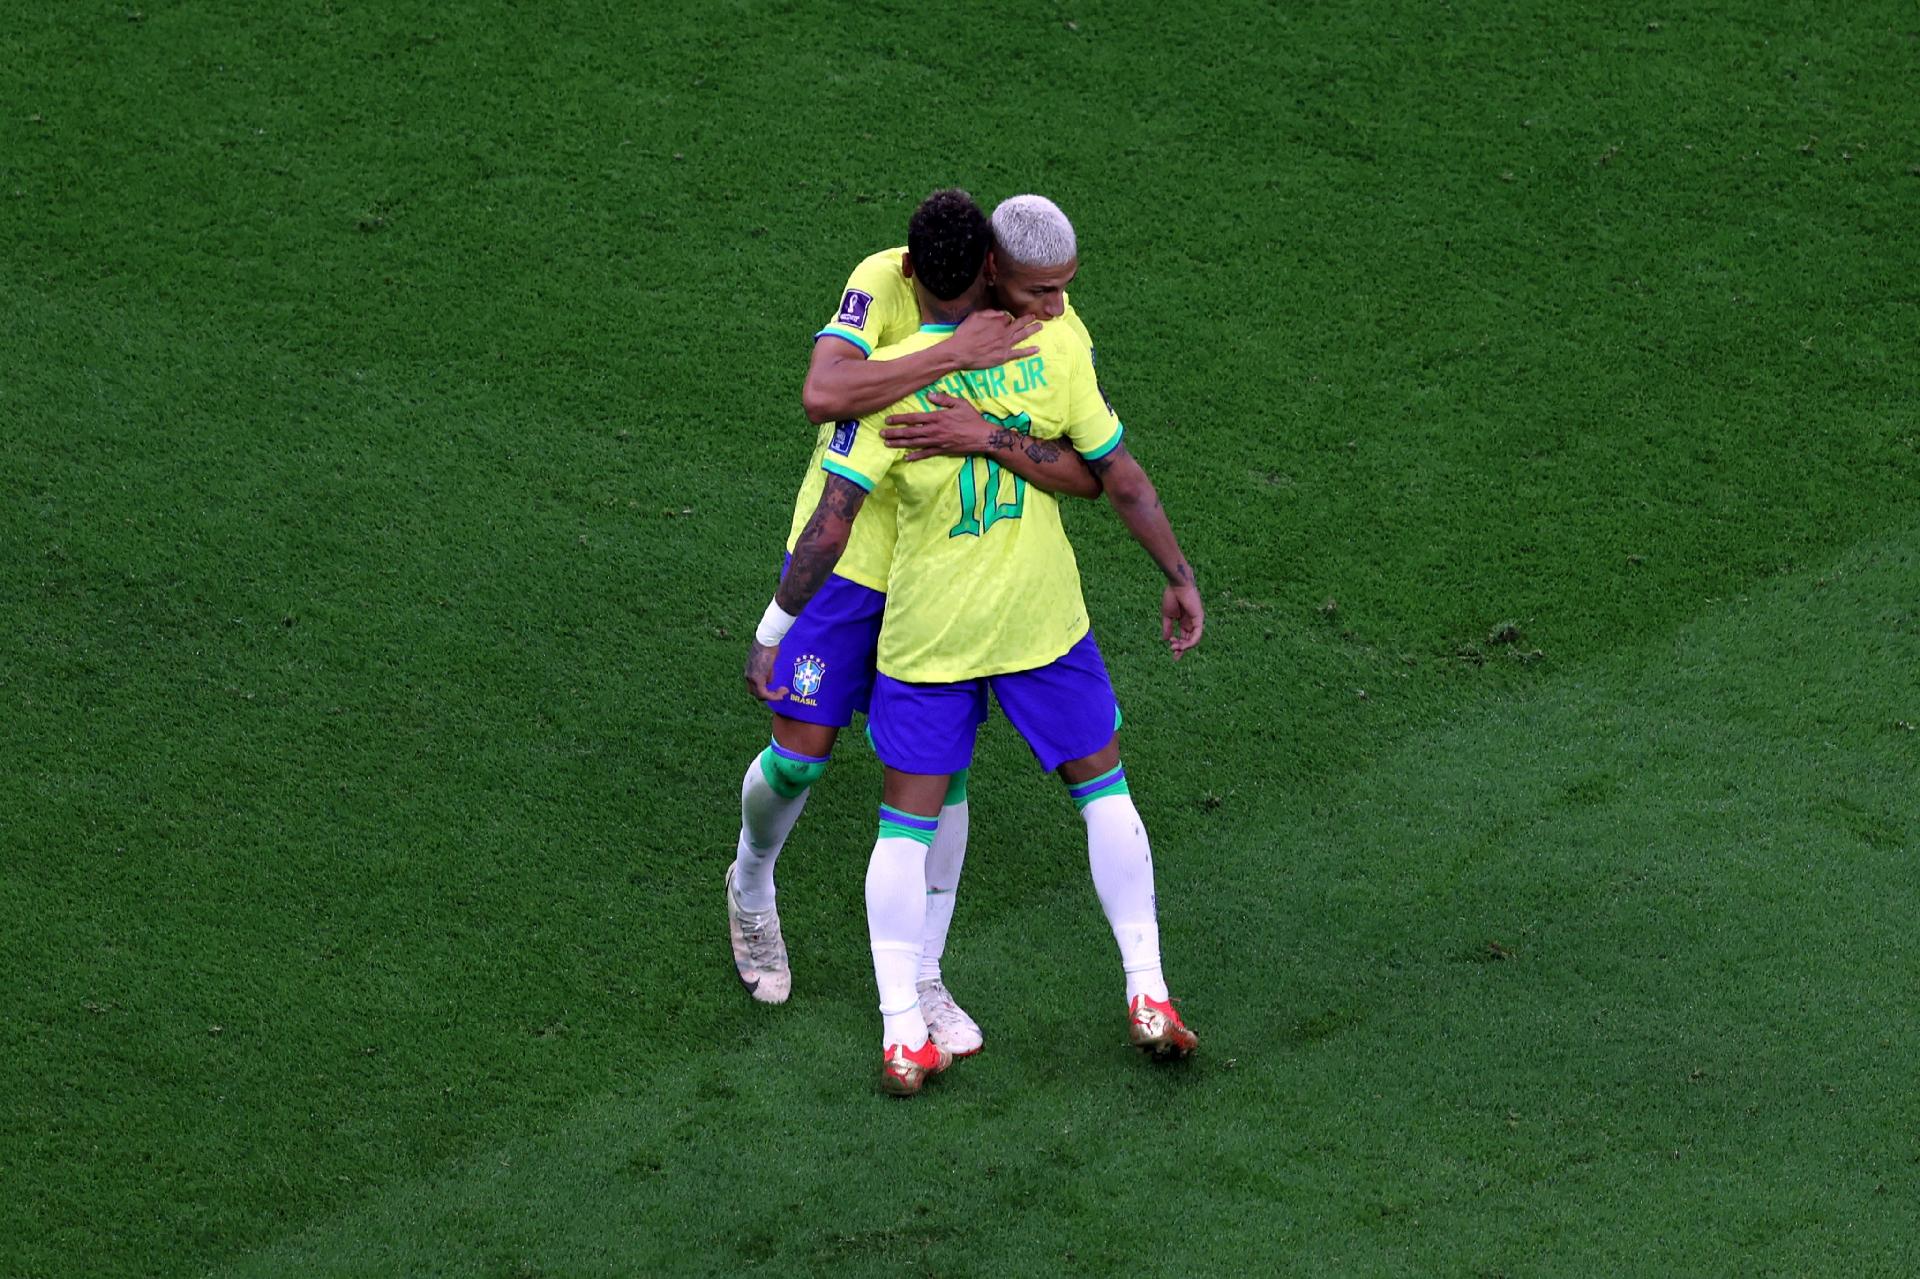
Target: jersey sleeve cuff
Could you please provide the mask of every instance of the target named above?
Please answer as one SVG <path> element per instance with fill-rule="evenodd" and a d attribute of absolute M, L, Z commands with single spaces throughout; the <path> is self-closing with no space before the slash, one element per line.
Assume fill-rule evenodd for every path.
<path fill-rule="evenodd" d="M 1082 456 L 1084 461 L 1096 461 L 1108 455 L 1118 447 L 1124 434 L 1124 425 L 1117 422 L 1114 431 L 1107 441 L 1094 449 L 1083 452 Z"/>
<path fill-rule="evenodd" d="M 867 356 L 871 356 L 873 348 L 866 340 L 846 330 L 833 326 L 827 326 L 814 335 L 816 341 L 825 337 L 831 337 L 838 338 L 855 346 Z"/>
<path fill-rule="evenodd" d="M 852 482 L 868 492 L 874 489 L 874 481 L 856 471 L 827 458 L 821 462 L 823 470 Z"/>

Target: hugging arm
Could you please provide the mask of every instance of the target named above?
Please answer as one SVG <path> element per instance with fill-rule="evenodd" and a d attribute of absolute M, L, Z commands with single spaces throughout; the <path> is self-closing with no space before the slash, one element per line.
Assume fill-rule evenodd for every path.
<path fill-rule="evenodd" d="M 802 392 L 803 407 L 812 423 L 850 420 L 886 407 L 959 370 L 990 369 L 1035 352 L 1038 348 L 1025 344 L 1040 327 L 1036 321 L 1015 319 L 1002 311 L 982 310 L 967 317 L 947 340 L 897 359 L 873 359 L 845 340 L 829 335 L 816 340 Z"/>
<path fill-rule="evenodd" d="M 890 415 L 881 437 L 890 447 L 911 449 L 905 461 L 914 462 L 927 457 L 973 455 L 987 456 L 1034 485 L 1052 493 L 1092 499 L 1100 494 L 1102 485 L 1077 451 L 1059 439 L 1042 439 L 987 421 L 969 401 L 940 392 L 930 392 L 928 398 L 939 407 L 931 411 Z"/>

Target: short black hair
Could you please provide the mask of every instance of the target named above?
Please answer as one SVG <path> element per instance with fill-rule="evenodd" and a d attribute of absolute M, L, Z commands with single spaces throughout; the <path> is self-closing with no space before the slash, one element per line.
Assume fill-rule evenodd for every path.
<path fill-rule="evenodd" d="M 909 222 L 908 243 L 914 274 L 940 301 L 950 301 L 965 292 L 978 277 L 992 241 L 989 221 L 968 192 L 960 188 L 933 191 L 918 207 Z"/>

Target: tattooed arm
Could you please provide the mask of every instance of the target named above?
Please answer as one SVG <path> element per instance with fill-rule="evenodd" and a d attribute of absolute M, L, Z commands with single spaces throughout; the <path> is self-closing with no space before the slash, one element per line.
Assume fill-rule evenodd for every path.
<path fill-rule="evenodd" d="M 845 549 L 853 522 L 867 495 L 867 490 L 840 475 L 829 474 L 819 503 L 795 543 L 787 573 L 774 598 L 788 613 L 799 614 L 833 570 Z"/>
<path fill-rule="evenodd" d="M 852 525 L 867 495 L 867 489 L 839 475 L 830 473 L 817 508 L 795 542 L 785 576 L 776 592 L 769 618 L 777 611 L 791 618 L 800 614 L 834 569 L 846 547 Z M 765 702 L 779 701 L 788 690 L 767 688 L 779 642 L 766 643 L 759 633 L 750 643 L 749 655 L 743 675 L 752 694 Z M 763 629 L 769 625 L 767 618 L 762 620 Z"/>
<path fill-rule="evenodd" d="M 1204 626 L 1204 611 L 1192 569 L 1181 550 L 1151 480 L 1123 443 L 1109 453 L 1087 465 L 1100 480 L 1109 499 L 1123 523 L 1159 565 L 1168 582 L 1162 601 L 1163 637 L 1169 645 L 1174 661 L 1200 641 Z"/>
<path fill-rule="evenodd" d="M 894 414 L 886 419 L 889 425 L 881 437 L 890 447 L 912 449 L 905 461 L 914 462 L 930 456 L 985 455 L 1034 485 L 1052 493 L 1089 498 L 1099 497 L 1102 486 L 1077 451 L 1063 441 L 1033 438 L 1021 432 L 988 422 L 970 402 L 937 391 L 928 396 L 939 408 L 929 412 Z"/>

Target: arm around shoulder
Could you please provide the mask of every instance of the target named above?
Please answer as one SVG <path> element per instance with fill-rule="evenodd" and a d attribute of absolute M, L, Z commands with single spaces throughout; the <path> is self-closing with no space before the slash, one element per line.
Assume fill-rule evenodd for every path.
<path fill-rule="evenodd" d="M 865 364 L 867 356 L 848 341 L 835 337 L 816 338 L 802 390 L 802 404 L 809 421 L 818 424 L 839 420 L 845 416 L 857 416 L 857 411 L 850 411 L 850 402 L 846 392 L 847 375 Z"/>

